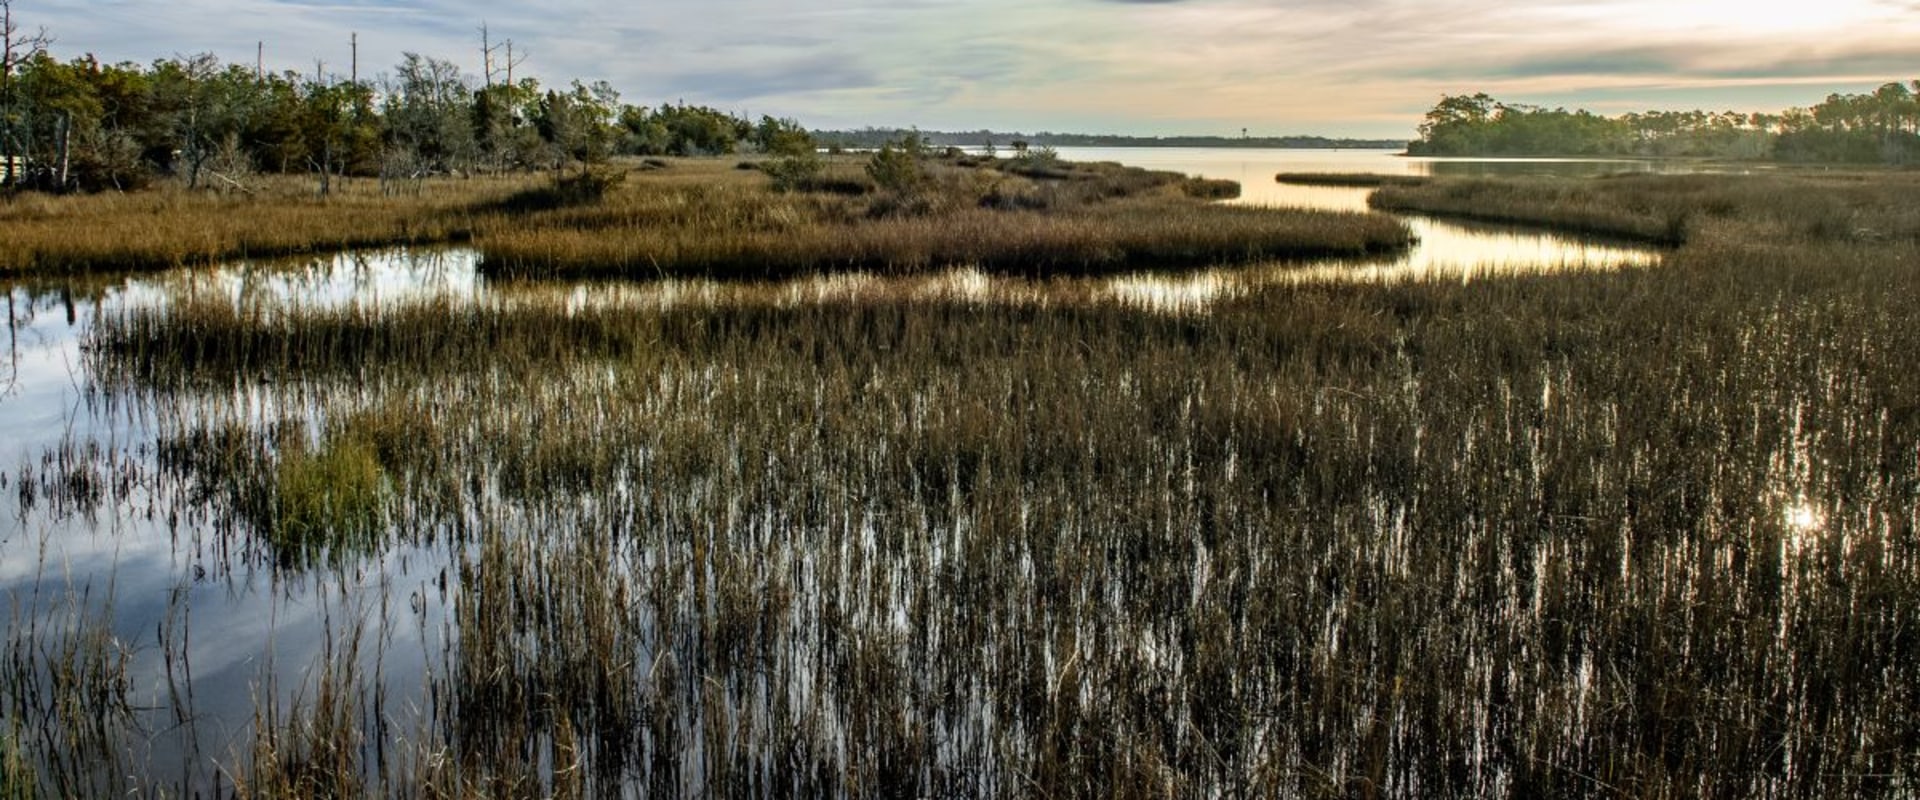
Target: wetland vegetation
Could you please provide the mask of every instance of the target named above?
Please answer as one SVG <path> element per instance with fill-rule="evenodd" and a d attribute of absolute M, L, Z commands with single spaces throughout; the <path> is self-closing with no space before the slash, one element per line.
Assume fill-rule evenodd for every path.
<path fill-rule="evenodd" d="M 1920 539 L 1920 336 L 1909 301 L 1920 294 L 1920 190 L 1907 175 L 1640 177 L 1576 181 L 1439 179 L 1397 191 L 1393 206 L 1456 214 L 1459 202 L 1529 211 L 1527 221 L 1629 234 L 1687 211 L 1678 244 L 1656 267 L 1462 281 L 1252 286 L 1197 310 L 1161 311 L 1084 298 L 1042 276 L 1031 295 L 846 289 L 800 299 L 782 284 L 736 283 L 679 303 L 516 280 L 479 297 L 352 297 L 332 306 L 162 282 L 157 301 L 102 309 L 84 332 L 77 416 L 124 420 L 143 437 L 70 433 L 6 471 L 16 530 L 0 547 L 42 577 L 15 581 L 2 695 L 9 793 L 227 791 L 261 797 L 377 794 L 432 797 L 653 795 L 1050 796 L 1905 796 L 1920 777 Z M 235 674 L 252 689 L 224 717 L 209 708 L 207 632 L 191 632 L 193 608 L 256 592 L 312 637 Z M 102 574 L 57 578 L 63 546 L 156 536 L 176 575 L 142 595 Z M 742 194 L 757 172 L 672 166 L 547 214 L 636 216 L 618 195 L 656 174 Z M 842 203 L 843 195 L 765 192 L 760 203 Z"/>
<path fill-rule="evenodd" d="M 178 186 L 137 193 L 63 197 L 28 195 L 0 204 L 0 233 L 10 245 L 0 256 L 0 272 L 34 273 L 145 270 L 358 246 L 470 242 L 486 254 L 489 273 L 526 277 L 626 277 L 699 276 L 739 279 L 854 270 L 888 273 L 920 272 L 962 265 L 1023 274 L 1090 273 L 1389 252 L 1407 246 L 1411 235 L 1388 216 L 1208 204 L 1235 185 L 1111 164 L 1070 164 L 1038 155 L 1004 159 L 959 158 L 915 148 L 876 179 L 871 156 L 819 157 L 790 188 L 764 173 L 783 159 L 750 160 L 746 171 L 712 158 L 621 162 L 581 172 L 433 180 L 396 197 L 373 181 L 339 182 L 330 197 L 316 197 L 296 178 L 267 180 L 252 194 L 197 192 Z"/>

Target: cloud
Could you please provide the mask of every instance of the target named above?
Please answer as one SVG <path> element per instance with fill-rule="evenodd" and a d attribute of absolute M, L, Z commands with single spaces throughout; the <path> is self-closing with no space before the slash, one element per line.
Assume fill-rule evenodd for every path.
<path fill-rule="evenodd" d="M 1575 76 L 1585 75 L 1670 75 L 1685 69 L 1688 59 L 1685 54 L 1662 48 L 1634 48 L 1623 50 L 1521 58 L 1483 73 L 1497 77 Z"/>
<path fill-rule="evenodd" d="M 345 71 L 349 36 L 358 33 L 362 76 L 378 74 L 407 50 L 450 60 L 479 74 L 479 25 L 486 23 L 495 42 L 513 39 L 521 73 L 549 82 L 606 79 L 630 98 L 682 98 L 832 124 L 906 124 L 1066 129 L 1087 124 L 1152 134 L 1224 128 L 1403 136 L 1438 94 L 1485 90 L 1518 102 L 1558 103 L 1580 98 L 1673 103 L 1713 88 L 1769 86 L 1802 104 L 1874 79 L 1910 78 L 1920 60 L 1920 7 L 1914 0 L 1824 0 L 1816 5 L 1754 9 L 1742 0 L 1546 0 L 1521 4 L 1502 0 L 1108 0 L 909 0 L 655 0 L 643 6 L 600 0 L 506 3 L 499 0 L 40 0 L 14 10 L 24 28 L 48 27 L 61 58 L 92 51 L 105 59 L 138 61 L 204 51 L 249 63 L 263 41 L 269 69 Z M 1751 103 L 1775 96 L 1744 88 L 1733 93 Z"/>
<path fill-rule="evenodd" d="M 873 72 L 852 61 L 821 55 L 786 61 L 758 64 L 743 68 L 686 71 L 674 74 L 669 82 L 673 85 L 697 88 L 699 96 L 712 101 L 733 102 L 789 95 L 841 90 L 873 89 L 881 84 L 880 79 Z"/>

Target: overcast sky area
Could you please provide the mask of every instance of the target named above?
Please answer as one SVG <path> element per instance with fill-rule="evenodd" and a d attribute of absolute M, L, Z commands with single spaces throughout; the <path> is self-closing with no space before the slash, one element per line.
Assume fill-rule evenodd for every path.
<path fill-rule="evenodd" d="M 1654 108 L 1774 111 L 1816 103 L 1832 92 L 1867 92 L 1887 81 L 1920 78 L 1920 0 L 1549 0 L 1523 3 L 1482 0 L 974 0 L 691 0 L 511 2 L 496 0 L 14 0 L 15 19 L 26 32 L 45 27 L 62 60 L 90 53 L 112 63 L 211 52 L 223 60 L 251 65 L 262 42 L 268 70 L 348 72 L 350 34 L 359 33 L 361 76 L 378 77 L 409 51 L 453 61 L 479 78 L 481 23 L 527 58 L 518 71 L 549 84 L 605 79 L 637 106 L 686 101 L 753 115 L 788 116 L 812 128 L 916 126 L 926 129 L 1178 134 L 1412 137 L 1420 117 L 1441 95 L 1485 91 L 1503 100 L 1616 113 Z"/>

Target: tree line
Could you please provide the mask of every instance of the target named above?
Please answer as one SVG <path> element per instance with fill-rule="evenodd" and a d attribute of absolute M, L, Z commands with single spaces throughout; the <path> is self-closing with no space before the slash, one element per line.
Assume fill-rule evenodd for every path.
<path fill-rule="evenodd" d="M 1810 108 L 1792 108 L 1777 114 L 1692 111 L 1652 111 L 1607 117 L 1584 111 L 1504 103 L 1484 93 L 1443 97 L 1425 116 L 1419 128 L 1420 138 L 1408 144 L 1409 154 L 1437 156 L 1544 156 L 1548 155 L 1708 157 L 1826 163 L 1920 164 L 1920 79 L 1906 83 L 1888 82 L 1869 94 L 1834 94 Z"/>
<path fill-rule="evenodd" d="M 620 103 L 620 94 L 604 81 L 546 88 L 535 79 L 478 82 L 451 61 L 409 53 L 387 74 L 373 80 L 315 74 L 273 73 L 203 54 L 154 60 L 151 64 L 102 63 L 90 55 L 61 62 L 48 52 L 46 34 L 23 34 L 12 17 L 11 2 L 0 2 L 4 25 L 4 60 L 0 62 L 0 189 L 88 190 L 136 188 L 162 176 L 175 176 L 190 186 L 240 182 L 255 172 L 312 174 L 324 192 L 336 176 L 408 179 L 427 175 L 560 168 L 603 160 L 612 155 L 723 154 L 749 150 L 811 152 L 810 135 L 794 120 L 763 117 L 757 122 L 710 107 L 675 103 L 650 108 Z"/>
<path fill-rule="evenodd" d="M 923 131 L 911 129 L 869 127 L 861 129 L 816 131 L 815 135 L 823 145 L 853 149 L 874 149 L 909 135 L 917 135 L 930 145 L 942 147 L 1016 147 L 1021 143 L 1036 147 L 1224 147 L 1318 149 L 1400 147 L 1405 143 L 1400 140 L 1337 138 L 1304 135 L 1284 136 L 1220 136 L 1198 135 L 1166 136 L 1135 136 L 1112 134 L 1060 133 L 1043 131 L 1035 133 L 1000 132 L 984 129 L 973 131 Z"/>

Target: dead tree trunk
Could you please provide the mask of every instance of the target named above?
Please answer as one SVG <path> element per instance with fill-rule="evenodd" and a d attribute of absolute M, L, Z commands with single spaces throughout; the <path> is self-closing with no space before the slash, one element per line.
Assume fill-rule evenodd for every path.
<path fill-rule="evenodd" d="M 71 112 L 62 112 L 58 124 L 58 149 L 55 179 L 57 191 L 65 191 L 69 184 L 70 146 L 72 117 Z"/>

